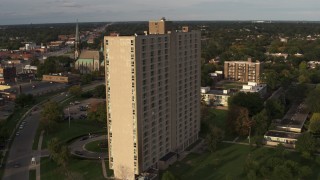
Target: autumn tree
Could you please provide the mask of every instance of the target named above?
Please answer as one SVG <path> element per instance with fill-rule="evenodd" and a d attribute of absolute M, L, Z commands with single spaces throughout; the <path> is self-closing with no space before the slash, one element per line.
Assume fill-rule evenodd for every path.
<path fill-rule="evenodd" d="M 230 131 L 242 136 L 247 136 L 249 133 L 250 129 L 254 124 L 252 123 L 254 123 L 249 116 L 249 112 L 247 108 L 242 107 L 238 106 L 231 106 L 233 107 L 229 107 L 229 110 L 227 118 L 228 127 Z"/>

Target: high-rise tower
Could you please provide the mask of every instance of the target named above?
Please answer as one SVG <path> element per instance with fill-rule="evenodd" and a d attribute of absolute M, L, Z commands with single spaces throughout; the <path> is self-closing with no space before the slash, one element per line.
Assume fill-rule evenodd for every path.
<path fill-rule="evenodd" d="M 159 23 L 153 21 L 149 25 L 149 30 L 153 34 L 129 36 L 106 36 L 104 40 L 105 46 L 104 50 L 105 58 L 107 116 L 110 169 L 114 169 L 115 177 L 121 179 L 133 179 L 138 175 L 153 168 L 157 169 L 173 160 L 190 145 L 197 140 L 200 127 L 200 61 L 201 47 L 199 31 L 173 31 L 167 25 L 163 18 Z"/>

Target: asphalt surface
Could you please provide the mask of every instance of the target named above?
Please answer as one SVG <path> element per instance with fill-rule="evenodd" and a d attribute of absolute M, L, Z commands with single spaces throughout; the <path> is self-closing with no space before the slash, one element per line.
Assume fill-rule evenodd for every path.
<path fill-rule="evenodd" d="M 33 112 L 32 111 L 32 115 L 25 118 L 26 123 L 25 124 L 23 128 L 23 129 L 17 131 L 21 134 L 15 137 L 10 149 L 9 154 L 7 161 L 5 172 L 3 179 L 4 180 L 17 180 L 28 179 L 29 175 L 29 167 L 31 160 L 32 157 L 34 156 L 32 148 L 33 140 L 36 133 L 36 131 L 38 127 L 40 115 L 40 110 Z"/>
<path fill-rule="evenodd" d="M 102 136 L 92 137 L 91 138 L 87 136 L 81 137 L 77 139 L 71 144 L 69 146 L 71 154 L 81 157 L 91 159 L 108 159 L 108 155 L 107 151 L 103 152 L 104 151 L 98 152 L 92 152 L 85 149 L 85 145 L 88 143 L 100 140 L 106 140 L 106 135 L 100 135 Z"/>
<path fill-rule="evenodd" d="M 26 94 L 39 95 L 53 91 L 60 89 L 66 88 L 67 86 L 66 84 L 60 83 L 41 82 L 38 81 L 34 81 L 30 83 L 25 83 L 21 84 L 21 88 L 22 93 Z M 11 88 L 6 90 L 4 90 L 8 92 L 13 91 L 18 93 L 19 91 L 19 87 L 20 85 L 16 85 Z"/>
<path fill-rule="evenodd" d="M 40 114 L 41 109 L 40 108 L 36 111 L 32 111 L 30 116 L 29 114 L 25 119 L 26 123 L 23 128 L 18 130 L 20 135 L 14 137 L 8 156 L 7 161 L 5 168 L 5 172 L 2 180 L 29 180 L 29 167 L 31 163 L 31 158 L 34 156 L 39 155 L 39 152 L 32 150 L 33 141 L 39 124 Z M 51 98 L 51 100 L 59 102 L 63 101 L 69 97 L 63 93 L 55 96 Z M 97 81 L 92 84 L 88 86 L 83 88 L 83 91 L 87 91 L 92 89 L 96 86 L 105 83 L 102 81 Z"/>

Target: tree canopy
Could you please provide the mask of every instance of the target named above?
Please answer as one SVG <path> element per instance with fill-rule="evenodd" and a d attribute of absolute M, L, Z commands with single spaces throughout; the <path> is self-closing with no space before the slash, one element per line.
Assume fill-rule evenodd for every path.
<path fill-rule="evenodd" d="M 260 93 L 250 93 L 240 92 L 233 96 L 234 97 L 229 98 L 229 107 L 236 106 L 242 107 L 246 108 L 249 112 L 249 115 L 252 116 L 260 112 L 263 108 L 263 101 L 259 94 Z"/>
<path fill-rule="evenodd" d="M 48 132 L 51 132 L 55 130 L 57 123 L 62 121 L 64 116 L 64 113 L 62 108 L 57 102 L 53 101 L 49 101 L 43 105 L 43 108 L 41 112 L 40 123 L 41 127 Z"/>

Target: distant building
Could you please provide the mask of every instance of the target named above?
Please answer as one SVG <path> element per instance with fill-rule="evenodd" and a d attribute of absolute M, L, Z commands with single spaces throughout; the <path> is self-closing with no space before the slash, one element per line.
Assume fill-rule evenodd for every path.
<path fill-rule="evenodd" d="M 312 69 L 317 68 L 315 67 L 320 66 L 320 61 L 309 61 L 308 63 L 308 67 Z"/>
<path fill-rule="evenodd" d="M 221 106 L 228 107 L 228 100 L 232 93 L 231 94 L 229 90 L 210 90 L 210 87 L 201 87 L 201 92 L 202 100 L 208 105 L 217 106 Z"/>
<path fill-rule="evenodd" d="M 260 74 L 261 68 L 260 63 L 259 61 L 255 62 L 251 62 L 251 60 L 249 57 L 248 61 L 225 61 L 224 64 L 224 75 L 225 79 L 242 82 L 260 82 Z"/>
<path fill-rule="evenodd" d="M 80 78 L 80 76 L 79 75 L 71 74 L 60 74 L 43 75 L 42 81 L 52 82 L 61 83 L 74 83 L 79 82 Z"/>
<path fill-rule="evenodd" d="M 267 52 L 266 54 L 265 52 L 265 55 L 275 57 L 284 57 L 282 58 L 287 59 L 288 55 L 287 53 L 271 53 Z"/>
<path fill-rule="evenodd" d="M 0 67 L 0 84 L 4 84 L 13 83 L 16 81 L 16 67 Z"/>
<path fill-rule="evenodd" d="M 75 69 L 80 70 L 78 71 L 82 74 L 87 74 L 91 73 L 95 71 L 99 71 L 101 62 L 100 61 L 100 55 L 99 51 L 83 50 L 80 55 L 76 62 L 75 63 Z"/>
<path fill-rule="evenodd" d="M 272 124 L 273 129 L 269 130 L 264 136 L 267 145 L 275 146 L 281 143 L 282 144 L 287 147 L 295 148 L 295 143 L 303 131 L 304 125 L 307 119 L 308 119 L 309 111 L 305 103 L 300 103 L 302 104 L 293 104 L 292 106 L 283 118 L 274 120 Z"/>
<path fill-rule="evenodd" d="M 248 84 L 247 85 L 243 85 L 241 90 L 240 90 L 241 92 L 252 93 L 258 93 L 262 96 L 265 96 L 267 92 L 267 85 L 265 84 L 259 84 L 255 82 L 248 82 Z"/>
<path fill-rule="evenodd" d="M 224 76 L 223 71 L 216 71 L 213 73 L 209 73 L 210 78 L 214 80 L 214 82 L 217 82 L 223 79 Z"/>
<path fill-rule="evenodd" d="M 36 43 L 30 42 L 32 43 L 26 43 L 25 46 L 25 50 L 28 51 L 33 50 L 37 48 Z"/>

